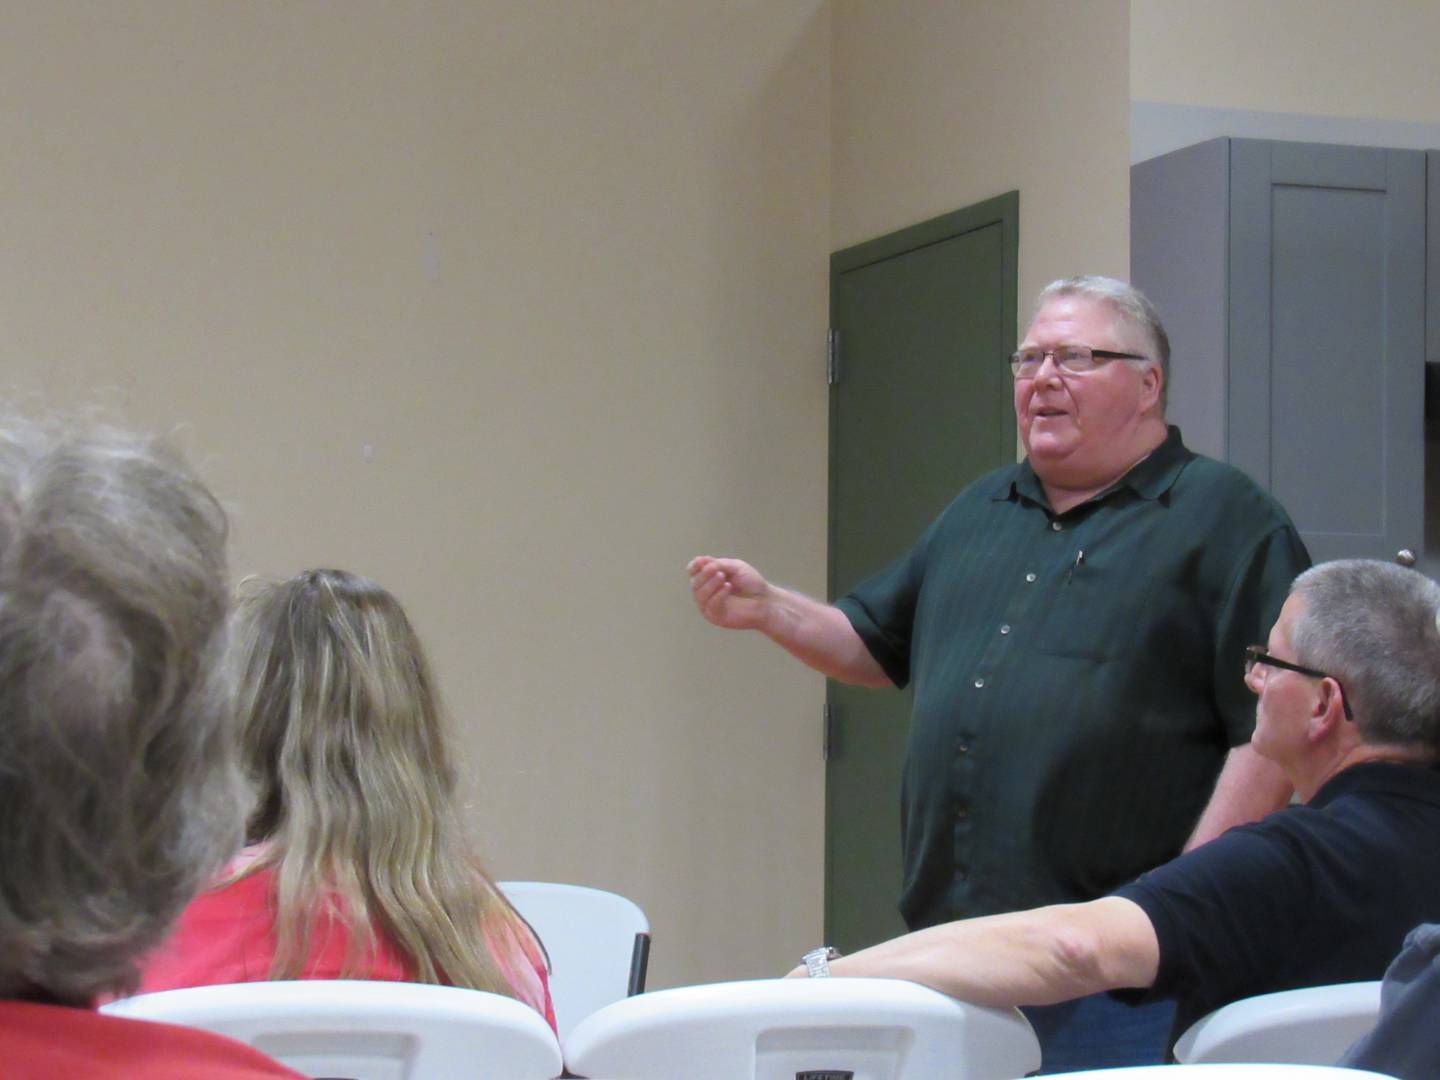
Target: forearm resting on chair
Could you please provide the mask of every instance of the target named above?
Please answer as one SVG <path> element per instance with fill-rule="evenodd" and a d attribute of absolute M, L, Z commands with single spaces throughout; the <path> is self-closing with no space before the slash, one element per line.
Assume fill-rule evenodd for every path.
<path fill-rule="evenodd" d="M 1141 908 L 1127 900 L 1109 896 L 1086 904 L 1063 905 L 947 923 L 899 937 L 830 962 L 832 976 L 889 977 L 918 982 L 966 1002 L 997 1007 L 1049 1004 L 1105 990 L 1149 986 L 1157 976 L 1159 949 L 1154 930 Z"/>

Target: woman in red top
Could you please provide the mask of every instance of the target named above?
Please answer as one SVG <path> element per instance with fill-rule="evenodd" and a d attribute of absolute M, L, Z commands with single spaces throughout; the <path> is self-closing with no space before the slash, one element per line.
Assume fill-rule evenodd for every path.
<path fill-rule="evenodd" d="M 234 617 L 230 655 L 241 702 L 242 741 L 246 767 L 260 797 L 248 827 L 248 845 L 215 886 L 186 908 L 174 937 L 148 960 L 141 990 L 272 979 L 352 978 L 441 983 L 505 994 L 532 1005 L 555 1027 L 543 950 L 533 933 L 484 872 L 458 820 L 456 782 L 436 691 L 418 638 L 397 599 L 376 584 L 340 570 L 313 570 L 242 597 Z"/>

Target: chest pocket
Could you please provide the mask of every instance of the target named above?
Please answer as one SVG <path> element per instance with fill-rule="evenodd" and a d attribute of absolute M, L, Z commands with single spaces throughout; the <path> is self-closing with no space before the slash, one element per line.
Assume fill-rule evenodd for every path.
<path fill-rule="evenodd" d="M 1039 653 L 1102 662 L 1127 659 L 1143 663 L 1140 653 L 1150 636 L 1149 631 L 1166 607 L 1174 591 L 1174 585 L 1118 567 L 1094 564 L 1086 561 L 1065 571 L 1043 596 L 1034 645 Z"/>

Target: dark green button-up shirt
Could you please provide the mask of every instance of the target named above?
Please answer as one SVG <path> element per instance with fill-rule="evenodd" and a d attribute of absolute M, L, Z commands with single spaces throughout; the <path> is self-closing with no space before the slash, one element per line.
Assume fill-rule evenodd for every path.
<path fill-rule="evenodd" d="M 902 837 L 905 873 L 900 909 L 911 928 L 962 917 L 1098 897 L 1179 853 L 1206 801 L 1229 748 L 1249 741 L 1255 702 L 1242 682 L 1244 647 L 1265 640 L 1295 576 L 1310 564 L 1305 547 L 1281 506 L 1240 471 L 1186 450 L 1173 427 L 1165 443 L 1109 490 L 1060 516 L 1054 514 L 1028 462 L 998 470 L 963 490 L 905 556 L 837 602 L 896 686 L 914 685 L 914 703 L 902 794 Z"/>

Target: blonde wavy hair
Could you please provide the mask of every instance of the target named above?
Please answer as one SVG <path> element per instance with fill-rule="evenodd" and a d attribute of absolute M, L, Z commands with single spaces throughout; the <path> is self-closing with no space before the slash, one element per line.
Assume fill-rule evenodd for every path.
<path fill-rule="evenodd" d="M 505 930 L 497 941 L 529 942 L 532 933 L 484 872 L 458 821 L 455 770 L 449 753 L 440 703 L 418 636 L 396 598 L 375 583 L 345 571 L 318 569 L 282 582 L 242 589 L 231 628 L 231 661 L 238 692 L 244 763 L 259 797 L 248 827 L 248 842 L 262 846 L 259 858 L 239 874 L 275 869 L 277 950 L 269 976 L 275 980 L 301 977 L 317 912 L 345 921 L 352 934 L 343 974 L 358 976 L 376 946 L 376 926 L 408 962 L 418 980 L 515 995 L 486 944 L 482 927 Z"/>

